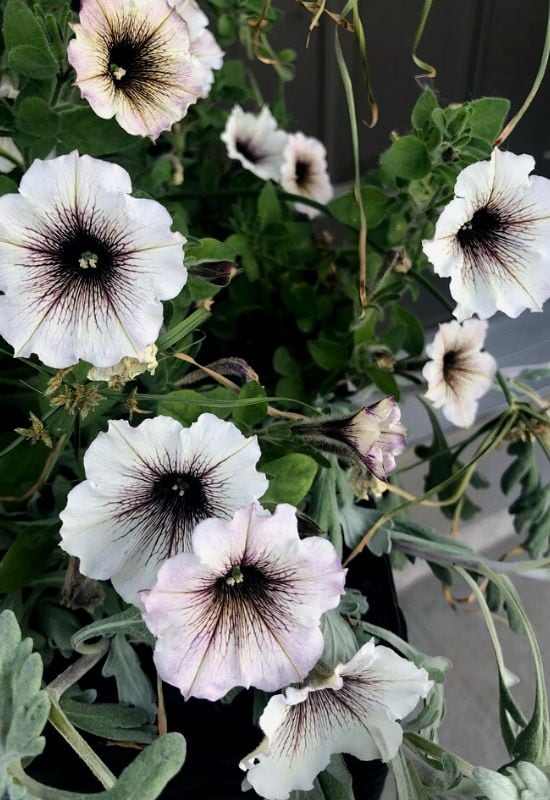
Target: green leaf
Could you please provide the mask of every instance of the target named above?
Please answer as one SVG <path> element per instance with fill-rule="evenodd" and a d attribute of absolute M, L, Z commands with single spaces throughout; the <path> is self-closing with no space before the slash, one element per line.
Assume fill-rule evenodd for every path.
<path fill-rule="evenodd" d="M 113 637 L 108 654 L 102 669 L 102 675 L 106 677 L 114 677 L 116 681 L 119 702 L 135 706 L 145 711 L 149 722 L 154 722 L 157 712 L 157 707 L 154 693 L 150 682 L 143 670 L 134 649 L 130 644 L 124 634 L 118 633 Z"/>
<path fill-rule="evenodd" d="M 185 247 L 185 260 L 188 265 L 192 265 L 204 262 L 216 262 L 220 261 L 233 260 L 235 256 L 235 250 L 225 242 L 222 242 L 213 238 L 204 238 L 194 242 L 189 242 Z"/>
<path fill-rule="evenodd" d="M 321 625 L 324 641 L 324 647 L 321 659 L 322 664 L 331 671 L 340 663 L 345 663 L 351 659 L 356 653 L 358 648 L 355 636 L 349 624 L 337 610 L 332 610 L 323 614 L 321 621 Z"/>
<path fill-rule="evenodd" d="M 92 156 L 100 156 L 118 152 L 136 145 L 136 137 L 128 135 L 113 119 L 108 120 L 100 118 L 89 107 L 78 107 L 59 113 L 60 127 L 58 137 L 63 148 L 68 151 L 75 149 Z"/>
<path fill-rule="evenodd" d="M 147 713 L 142 708 L 134 708 L 120 704 L 96 703 L 81 702 L 65 695 L 61 698 L 60 705 L 63 712 L 75 727 L 105 739 L 119 741 L 133 741 L 145 744 L 152 742 L 156 736 L 155 727 L 147 725 L 148 719 Z"/>
<path fill-rule="evenodd" d="M 16 113 L 16 120 L 20 129 L 30 134 L 39 138 L 47 138 L 54 137 L 57 133 L 59 126 L 59 118 L 57 113 L 51 109 L 47 103 L 42 99 L 38 97 L 27 97 L 17 106 Z"/>
<path fill-rule="evenodd" d="M 386 395 L 391 395 L 394 399 L 399 400 L 400 394 L 399 388 L 393 374 L 374 367 L 371 367 L 365 370 L 365 372 L 372 382 Z"/>
<path fill-rule="evenodd" d="M 56 546 L 56 536 L 57 526 L 50 527 L 46 526 L 37 527 L 33 525 L 21 526 L 9 525 L 4 524 L 0 527 L 9 528 L 10 531 L 17 531 L 16 538 L 0 562 L 0 593 L 9 593 L 29 584 L 35 578 L 42 574 L 47 563 L 49 555 Z"/>
<path fill-rule="evenodd" d="M 510 779 L 496 772 L 483 768 L 475 768 L 473 771 L 473 778 L 488 800 L 520 800 L 520 796 L 516 788 Z"/>
<path fill-rule="evenodd" d="M 0 796 L 4 794 L 9 780 L 6 771 L 11 764 L 24 758 L 36 756 L 44 750 L 45 740 L 41 734 L 46 723 L 50 706 L 48 695 L 41 687 L 42 675 L 42 662 L 40 656 L 32 651 L 32 641 L 28 639 L 22 640 L 20 628 L 14 613 L 8 609 L 0 614 Z"/>
<path fill-rule="evenodd" d="M 42 50 L 35 46 L 26 44 L 14 47 L 9 51 L 8 58 L 8 66 L 14 71 L 31 78 L 44 81 L 52 79 L 56 75 L 57 69 L 57 63 L 51 54 L 47 51 Z"/>
<path fill-rule="evenodd" d="M 471 134 L 475 137 L 478 137 L 491 144 L 501 131 L 510 108 L 510 100 L 503 98 L 497 98 L 487 97 L 474 100 L 469 104 L 471 113 L 469 126 Z"/>
<path fill-rule="evenodd" d="M 258 216 L 263 229 L 269 224 L 279 222 L 282 217 L 281 203 L 274 185 L 271 181 L 267 181 L 261 191 L 258 198 Z"/>
<path fill-rule="evenodd" d="M 185 740 L 181 734 L 175 732 L 166 734 L 158 739 L 138 755 L 136 759 L 124 770 L 114 787 L 106 792 L 87 796 L 85 800 L 143 800 L 156 800 L 161 794 L 167 784 L 180 770 L 185 760 L 186 752 Z"/>
<path fill-rule="evenodd" d="M 244 399 L 238 400 L 232 391 L 221 386 L 216 386 L 199 391 L 184 389 L 166 393 L 157 406 L 159 414 L 170 416 L 187 426 L 197 420 L 201 413 L 214 409 L 217 416 L 226 419 L 239 404 L 256 406 L 255 398 Z M 257 405 L 262 405 L 261 400 Z"/>
<path fill-rule="evenodd" d="M 379 188 L 375 186 L 365 186 L 360 189 L 368 227 L 370 229 L 374 228 L 384 220 L 391 204 L 391 199 Z M 333 200 L 328 207 L 332 216 L 350 227 L 360 230 L 360 216 L 358 206 L 353 192 L 349 192 Z"/>
<path fill-rule="evenodd" d="M 237 233 L 229 236 L 226 240 L 226 244 L 231 247 L 238 256 L 240 256 L 245 273 L 250 281 L 256 281 L 260 275 L 259 267 L 255 255 L 251 240 L 245 233 Z"/>
<path fill-rule="evenodd" d="M 395 800 L 423 800 L 424 795 L 419 793 L 417 785 L 411 772 L 412 767 L 404 756 L 402 752 L 398 752 L 397 756 L 389 763 L 395 780 L 396 795 Z"/>
<path fill-rule="evenodd" d="M 163 350 L 178 345 L 192 332 L 198 327 L 209 319 L 211 315 L 209 311 L 204 308 L 199 308 L 183 320 L 173 326 L 159 338 L 158 343 L 159 350 Z"/>
<path fill-rule="evenodd" d="M 438 106 L 437 98 L 431 89 L 426 89 L 421 94 L 412 110 L 411 117 L 411 122 L 413 126 L 417 131 L 421 131 L 427 123 L 431 123 L 431 117 L 433 112 Z"/>
<path fill-rule="evenodd" d="M 233 416 L 237 424 L 251 427 L 259 423 L 267 416 L 267 400 L 256 405 L 242 406 L 234 409 Z M 265 398 L 266 394 L 264 389 L 260 384 L 255 381 L 248 381 L 241 389 L 239 395 L 239 399 L 259 398 Z"/>
<path fill-rule="evenodd" d="M 57 69 L 57 63 L 49 43 L 47 35 L 38 18 L 23 0 L 8 0 L 4 11 L 3 30 L 4 43 L 9 55 L 10 66 L 21 71 L 11 63 L 11 56 L 17 48 L 31 48 L 44 58 L 42 63 L 48 73 L 47 77 L 53 77 Z M 15 61 L 25 62 L 25 51 L 21 51 L 19 55 L 15 57 Z M 44 77 L 40 75 L 34 75 L 28 72 L 23 72 L 23 74 L 39 78 Z M 30 62 L 35 62 L 37 56 L 29 56 Z"/>
<path fill-rule="evenodd" d="M 345 368 L 349 362 L 349 355 L 346 347 L 338 342 L 322 340 L 308 341 L 307 344 L 309 352 L 315 363 L 323 369 L 329 371 Z"/>
<path fill-rule="evenodd" d="M 317 471 L 318 466 L 314 459 L 304 454 L 298 453 L 292 453 L 262 465 L 261 468 L 270 479 L 270 484 L 268 489 L 261 499 L 261 503 L 268 503 L 272 505 L 286 503 L 297 506 L 304 498 L 311 487 Z"/>
<path fill-rule="evenodd" d="M 101 637 L 108 637 L 123 634 L 133 641 L 145 643 L 153 647 L 155 643 L 155 638 L 146 627 L 139 610 L 133 606 L 120 613 L 97 621 L 80 629 L 72 638 L 72 647 L 79 652 L 87 652 L 86 642 Z"/>
<path fill-rule="evenodd" d="M 4 194 L 15 193 L 19 190 L 16 182 L 12 179 L 4 175 L 0 175 L 0 196 L 3 196 Z"/>
<path fill-rule="evenodd" d="M 392 314 L 396 323 L 402 328 L 403 332 L 401 339 L 401 346 L 409 355 L 416 356 L 422 354 L 424 347 L 424 334 L 423 327 L 415 316 L 410 312 L 396 305 L 392 309 Z"/>
<path fill-rule="evenodd" d="M 419 138 L 413 135 L 408 135 L 400 138 L 393 142 L 389 149 L 382 154 L 380 161 L 381 167 L 392 175 L 410 180 L 422 178 L 430 172 L 431 162 L 427 148 Z"/>

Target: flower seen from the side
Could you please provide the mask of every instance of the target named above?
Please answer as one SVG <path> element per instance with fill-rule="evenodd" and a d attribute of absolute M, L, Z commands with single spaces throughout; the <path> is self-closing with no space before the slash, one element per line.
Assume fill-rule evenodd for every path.
<path fill-rule="evenodd" d="M 145 372 L 149 372 L 153 376 L 158 365 L 156 357 L 158 350 L 157 345 L 153 344 L 147 347 L 138 357 L 125 357 L 114 366 L 101 368 L 93 367 L 89 370 L 87 376 L 89 380 L 98 381 L 107 381 L 110 387 L 122 386 Z"/>
<path fill-rule="evenodd" d="M 154 139 L 186 115 L 189 106 L 208 93 L 212 81 L 210 68 L 191 52 L 191 41 L 188 24 L 179 12 L 164 0 L 107 0 L 101 3 L 96 0 L 82 0 L 79 23 L 72 26 L 76 36 L 69 45 L 68 58 L 76 73 L 76 86 L 98 116 L 106 119 L 115 117 L 120 126 L 130 134 L 148 136 Z"/>
<path fill-rule="evenodd" d="M 424 251 L 439 276 L 450 278 L 450 292 L 457 304 L 454 314 L 460 322 L 476 314 L 485 320 L 499 310 L 511 317 L 516 317 L 524 310 L 540 311 L 544 302 L 550 297 L 550 180 L 530 174 L 536 164 L 530 155 L 517 155 L 495 149 L 490 159 L 467 166 L 457 177 L 454 198 L 441 213 L 436 225 L 434 238 L 423 242 Z"/>
<path fill-rule="evenodd" d="M 283 153 L 283 160 L 279 182 L 284 190 L 295 195 L 299 195 L 325 205 L 332 199 L 333 189 L 327 169 L 326 150 L 323 144 L 318 140 L 312 137 L 307 137 L 301 133 L 293 133 L 288 136 L 288 140 Z M 295 209 L 311 218 L 319 215 L 319 210 L 307 204 L 297 203 Z"/>
<path fill-rule="evenodd" d="M 14 348 L 16 356 L 28 356 L 35 352 L 44 364 L 57 368 L 69 367 L 82 359 L 97 367 L 110 367 L 126 356 L 138 358 L 157 337 L 162 323 L 163 310 L 161 301 L 175 297 L 185 284 L 188 275 L 183 263 L 183 236 L 171 231 L 172 220 L 164 207 L 155 200 L 131 198 L 131 182 L 128 173 L 119 166 L 73 152 L 50 160 L 36 160 L 22 178 L 18 194 L 8 194 L 0 197 L 0 291 L 0 333 Z"/>
<path fill-rule="evenodd" d="M 293 432 L 321 449 L 336 453 L 353 461 L 360 460 L 377 479 L 383 480 L 396 468 L 396 457 L 402 453 L 406 446 L 406 430 L 400 421 L 401 415 L 399 406 L 391 396 L 363 408 L 351 415 L 314 418 L 294 424 L 292 428 Z"/>
<path fill-rule="evenodd" d="M 199 524 L 192 535 L 192 552 L 179 554 L 165 562 L 160 568 L 156 585 L 144 595 L 144 621 L 157 638 L 154 657 L 157 670 L 162 679 L 179 688 L 183 695 L 218 700 L 234 687 L 255 687 L 273 692 L 290 683 L 304 679 L 321 655 L 324 645 L 319 621 L 324 612 L 337 606 L 344 589 L 345 572 L 331 543 L 318 537 L 299 539 L 295 507 L 280 504 L 272 516 L 255 506 L 239 509 L 231 521 L 212 518 Z"/>
<path fill-rule="evenodd" d="M 255 470 L 260 453 L 256 437 L 244 437 L 234 424 L 208 413 L 202 415 L 188 429 L 172 418 L 161 416 L 143 421 L 137 428 L 122 420 L 110 421 L 108 431 L 99 434 L 86 452 L 84 459 L 86 479 L 69 493 L 67 505 L 62 513 L 61 546 L 66 552 L 79 558 L 81 572 L 88 577 L 112 581 L 114 587 L 126 601 L 140 605 L 139 592 L 153 586 L 160 562 L 190 547 L 192 531 L 198 523 L 211 516 L 230 518 L 235 510 L 258 499 L 266 491 L 268 483 L 264 475 Z"/>
<path fill-rule="evenodd" d="M 387 762 L 395 757 L 402 742 L 403 732 L 397 721 L 406 717 L 429 692 L 432 685 L 427 673 L 385 646 L 376 646 L 372 639 L 361 648 L 349 662 L 337 666 L 333 674 L 322 682 L 300 688 L 290 688 L 270 699 L 259 721 L 265 737 L 260 746 L 241 763 L 241 768 L 247 771 L 248 782 L 260 796 L 272 800 L 287 800 L 292 791 L 311 791 L 316 776 L 328 766 L 332 754 L 345 753 L 365 761 L 380 759 Z"/>
<path fill-rule="evenodd" d="M 226 146 L 229 158 L 238 160 L 242 166 L 263 180 L 279 180 L 283 157 L 283 152 L 289 135 L 278 128 L 277 123 L 267 106 L 264 106 L 259 114 L 247 113 L 237 104 L 232 110 L 227 120 L 226 125 L 221 137 Z"/>
<path fill-rule="evenodd" d="M 496 362 L 492 355 L 482 350 L 487 330 L 487 321 L 472 319 L 461 324 L 456 321 L 441 324 L 431 344 L 426 347 L 426 352 L 430 359 L 423 368 L 423 375 L 429 385 L 425 396 L 437 409 L 441 408 L 444 415 L 449 421 L 460 427 L 470 427 L 475 419 L 479 399 L 488 392 L 491 387 L 497 368 Z"/>
<path fill-rule="evenodd" d="M 190 52 L 208 72 L 208 77 L 204 82 L 202 96 L 207 97 L 214 80 L 214 72 L 222 67 L 224 54 L 213 35 L 208 29 L 208 18 L 195 0 L 168 0 L 169 5 L 173 6 L 187 24 L 190 40 Z"/>

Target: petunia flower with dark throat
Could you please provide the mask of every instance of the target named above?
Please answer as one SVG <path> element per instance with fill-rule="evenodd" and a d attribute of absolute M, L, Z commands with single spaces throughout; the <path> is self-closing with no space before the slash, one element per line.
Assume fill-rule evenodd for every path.
<path fill-rule="evenodd" d="M 490 160 L 475 163 L 465 168 L 458 176 L 455 186 L 455 198 L 445 207 L 436 224 L 434 239 L 423 241 L 423 250 L 439 276 L 450 278 L 450 292 L 457 304 L 454 315 L 460 322 L 476 314 L 486 320 L 499 310 L 515 319 L 523 310 L 541 311 L 543 303 L 550 297 L 550 180 L 530 174 L 535 165 L 532 157 L 494 149 Z"/>
<path fill-rule="evenodd" d="M 165 560 L 190 547 L 192 532 L 198 523 L 211 516 L 229 518 L 237 508 L 255 501 L 266 492 L 268 480 L 254 468 L 261 454 L 256 437 L 244 437 L 234 424 L 206 412 L 187 429 L 172 418 L 161 416 L 143 421 L 137 428 L 122 420 L 110 421 L 108 432 L 99 434 L 86 452 L 84 460 L 86 479 L 69 493 L 66 507 L 62 513 L 61 545 L 64 550 L 80 559 L 80 571 L 86 576 L 103 580 L 111 579 L 114 587 L 126 601 L 140 605 L 139 592 L 150 588 L 155 581 L 159 565 Z"/>
<path fill-rule="evenodd" d="M 323 653 L 323 641 L 320 620 L 323 613 L 337 606 L 343 592 L 346 572 L 329 540 L 314 536 L 300 541 L 295 508 L 289 505 L 278 505 L 272 516 L 257 506 L 239 509 L 230 521 L 214 518 L 199 523 L 192 536 L 192 552 L 181 553 L 168 560 L 160 567 L 157 582 L 151 591 L 143 593 L 145 623 L 157 638 L 154 657 L 159 677 L 180 689 L 186 699 L 192 696 L 212 700 L 221 699 L 231 688 L 252 686 L 274 692 L 289 683 L 303 680 Z"/>
<path fill-rule="evenodd" d="M 332 199 L 333 189 L 327 169 L 326 149 L 320 141 L 313 137 L 307 137 L 299 132 L 289 135 L 283 155 L 283 161 L 279 181 L 284 190 L 295 195 L 300 195 L 325 205 Z M 302 203 L 296 203 L 296 210 L 312 218 L 319 215 L 319 210 L 312 206 Z"/>
<path fill-rule="evenodd" d="M 76 73 L 76 84 L 97 115 L 106 119 L 115 117 L 120 126 L 130 134 L 148 136 L 154 139 L 185 116 L 190 105 L 207 95 L 212 83 L 212 70 L 192 49 L 188 25 L 179 12 L 164 0 L 109 0 L 100 3 L 96 0 L 83 0 L 78 24 L 71 25 L 77 37 L 69 43 L 68 58 Z"/>
<path fill-rule="evenodd" d="M 259 114 L 247 113 L 237 104 L 232 110 L 227 120 L 226 125 L 221 137 L 226 146 L 229 158 L 238 160 L 243 167 L 264 180 L 279 180 L 283 157 L 283 153 L 289 134 L 277 128 L 277 123 L 268 107 L 264 106 Z"/>
<path fill-rule="evenodd" d="M 172 220 L 164 207 L 154 200 L 131 198 L 131 179 L 121 166 L 73 153 L 48 160 L 36 160 L 22 178 L 18 193 L 0 197 L 0 291 L 0 333 L 14 348 L 16 356 L 28 356 L 35 352 L 45 365 L 57 368 L 69 367 L 82 359 L 97 367 L 111 367 L 125 357 L 140 358 L 147 347 L 157 339 L 163 316 L 162 300 L 171 299 L 181 291 L 187 278 L 182 249 L 184 237 L 171 231 Z"/>
<path fill-rule="evenodd" d="M 293 424 L 292 432 L 313 446 L 340 456 L 352 462 L 360 462 L 378 479 L 383 480 L 396 468 L 396 457 L 404 451 L 406 446 L 406 430 L 400 422 L 401 415 L 399 407 L 392 397 L 387 397 L 377 402 L 362 408 L 353 414 L 316 417 Z"/>

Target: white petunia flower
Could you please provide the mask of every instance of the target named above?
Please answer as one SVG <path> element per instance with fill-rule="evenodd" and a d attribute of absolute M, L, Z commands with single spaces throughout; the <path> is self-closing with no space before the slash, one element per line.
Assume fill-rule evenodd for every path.
<path fill-rule="evenodd" d="M 283 157 L 283 162 L 279 181 L 284 190 L 295 195 L 300 195 L 325 205 L 332 199 L 333 189 L 327 169 L 326 150 L 323 144 L 318 140 L 312 137 L 307 137 L 301 133 L 289 134 Z M 311 206 L 304 204 L 296 203 L 296 210 L 312 218 L 318 216 L 320 212 Z"/>
<path fill-rule="evenodd" d="M 292 791 L 310 791 L 317 775 L 327 767 L 333 754 L 346 753 L 365 761 L 380 759 L 388 762 L 396 756 L 403 737 L 402 727 L 395 721 L 407 716 L 429 692 L 432 686 L 427 673 L 385 646 L 376 646 L 372 639 L 361 648 L 349 662 L 337 666 L 333 675 L 322 682 L 300 688 L 290 688 L 270 699 L 258 723 L 266 736 L 258 748 L 241 762 L 241 768 L 247 771 L 247 780 L 259 795 L 270 800 L 287 800 Z"/>
<path fill-rule="evenodd" d="M 544 302 L 550 297 L 550 180 L 530 174 L 536 164 L 530 155 L 517 155 L 495 149 L 490 160 L 476 163 L 465 168 L 458 176 L 455 187 L 455 197 L 444 209 L 437 222 L 434 239 L 424 241 L 423 248 L 438 275 L 450 278 L 450 292 L 457 304 L 454 314 L 460 322 L 476 314 L 483 319 L 490 318 L 498 309 L 514 319 L 525 309 L 540 311 Z"/>
<path fill-rule="evenodd" d="M 131 182 L 128 174 L 121 166 L 74 153 L 49 160 L 36 160 L 22 178 L 18 193 L 0 196 L 0 291 L 0 333 L 14 348 L 16 356 L 28 356 L 35 352 L 44 364 L 57 368 L 69 367 L 82 359 L 97 367 L 110 367 L 126 356 L 138 358 L 157 337 L 162 323 L 163 309 L 160 301 L 175 297 L 186 283 L 187 272 L 183 264 L 183 236 L 170 230 L 172 220 L 164 207 L 154 200 L 131 198 Z"/>
<path fill-rule="evenodd" d="M 136 428 L 121 420 L 110 421 L 108 432 L 99 434 L 86 452 L 84 459 L 86 479 L 69 493 L 66 507 L 62 513 L 61 546 L 68 553 L 80 558 L 80 571 L 86 576 L 102 580 L 111 579 L 114 587 L 126 601 L 141 605 L 138 593 L 154 585 L 160 563 L 190 546 L 191 534 L 197 524 L 210 516 L 230 518 L 235 510 L 258 499 L 267 490 L 268 482 L 255 468 L 260 452 L 256 437 L 244 437 L 234 424 L 206 412 L 187 429 L 172 418 L 162 416 L 146 420 Z"/>
<path fill-rule="evenodd" d="M 153 344 L 147 347 L 142 354 L 135 358 L 131 357 L 125 357 L 112 367 L 107 367 L 103 368 L 93 367 L 89 370 L 87 376 L 88 380 L 97 381 L 107 381 L 111 386 L 123 385 L 145 372 L 149 372 L 153 376 L 158 365 L 156 357 L 158 350 L 157 345 Z"/>
<path fill-rule="evenodd" d="M 428 384 L 428 390 L 425 395 L 436 408 L 441 408 L 445 417 L 454 424 L 461 427 L 470 427 L 475 419 L 479 399 L 490 390 L 497 368 L 495 358 L 482 350 L 487 330 L 487 321 L 472 319 L 461 324 L 456 321 L 441 324 L 431 344 L 426 347 L 426 352 L 430 359 L 423 368 L 423 375 Z"/>
<path fill-rule="evenodd" d="M 3 73 L 0 78 L 0 97 L 8 99 L 16 99 L 20 91 L 18 87 L 14 82 L 12 78 L 8 73 Z"/>
<path fill-rule="evenodd" d="M 221 139 L 226 145 L 228 157 L 239 161 L 245 169 L 249 170 L 263 180 L 279 180 L 285 146 L 289 135 L 277 128 L 277 122 L 266 105 L 258 115 L 251 113 L 244 112 L 240 106 L 236 105 L 229 116 Z"/>
<path fill-rule="evenodd" d="M 214 79 L 214 70 L 219 70 L 223 64 L 224 53 L 217 43 L 213 35 L 208 29 L 208 18 L 195 0 L 167 0 L 170 6 L 174 7 L 187 24 L 190 38 L 190 52 L 208 71 L 208 79 L 204 84 L 202 97 L 206 97 L 211 89 Z"/>
<path fill-rule="evenodd" d="M 76 84 L 97 115 L 103 118 L 115 117 L 120 126 L 130 134 L 148 136 L 154 139 L 186 115 L 189 106 L 208 93 L 212 80 L 211 69 L 191 52 L 191 42 L 188 25 L 178 11 L 164 0 L 134 0 L 130 3 L 120 0 L 83 0 L 80 12 L 80 23 L 71 25 L 77 37 L 69 43 L 68 58 L 76 73 Z"/>
<path fill-rule="evenodd" d="M 0 137 L 0 173 L 8 173 L 12 171 L 17 167 L 24 169 L 24 159 L 21 152 L 16 145 L 12 138 L 8 137 Z"/>
<path fill-rule="evenodd" d="M 279 504 L 272 516 L 255 506 L 239 509 L 231 521 L 211 518 L 198 525 L 192 536 L 192 553 L 181 553 L 160 566 L 157 584 L 144 595 L 144 622 L 157 637 L 154 658 L 160 678 L 179 688 L 186 698 L 193 696 L 217 701 L 233 688 L 254 686 L 267 691 L 274 691 L 289 683 L 304 679 L 323 653 L 323 641 L 320 620 L 323 613 L 336 607 L 344 590 L 345 573 L 334 548 L 327 540 L 314 536 L 300 541 L 295 507 Z"/>

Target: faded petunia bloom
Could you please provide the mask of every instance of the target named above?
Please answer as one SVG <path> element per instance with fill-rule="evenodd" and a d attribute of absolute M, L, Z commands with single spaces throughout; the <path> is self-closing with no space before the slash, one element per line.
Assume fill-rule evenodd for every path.
<path fill-rule="evenodd" d="M 524 310 L 540 311 L 550 294 L 550 180 L 530 174 L 536 164 L 530 155 L 517 155 L 495 149 L 490 159 L 470 165 L 459 174 L 455 187 L 455 197 L 442 212 L 436 226 L 434 239 L 424 241 L 423 248 L 438 275 L 450 278 L 450 292 L 457 304 L 454 314 L 460 322 L 476 314 L 483 319 L 490 318 L 498 309 L 514 319 Z"/>
<path fill-rule="evenodd" d="M 290 193 L 302 196 L 325 205 L 332 199 L 333 189 L 327 169 L 326 150 L 323 144 L 318 140 L 312 137 L 307 137 L 301 133 L 289 134 L 283 157 L 283 162 L 279 181 L 284 190 Z M 311 218 L 318 216 L 320 212 L 313 207 L 305 204 L 297 203 L 295 209 Z"/>
<path fill-rule="evenodd" d="M 77 37 L 69 43 L 68 58 L 76 73 L 76 84 L 97 115 L 106 119 L 115 117 L 120 126 L 130 134 L 148 136 L 154 139 L 186 115 L 189 106 L 208 93 L 212 81 L 211 70 L 192 51 L 188 24 L 177 10 L 164 0 L 133 0 L 132 4 L 121 0 L 83 0 L 80 12 L 80 23 L 71 25 Z"/>
<path fill-rule="evenodd" d="M 125 357 L 114 366 L 101 368 L 93 367 L 89 370 L 87 376 L 89 380 L 96 381 L 107 381 L 110 387 L 122 386 L 145 372 L 149 372 L 153 376 L 158 365 L 156 357 L 158 350 L 157 345 L 153 344 L 147 347 L 138 357 Z"/>
<path fill-rule="evenodd" d="M 239 161 L 245 169 L 249 170 L 263 180 L 279 180 L 283 157 L 283 151 L 287 142 L 288 134 L 277 127 L 277 122 L 266 105 L 259 114 L 245 112 L 240 106 L 236 105 L 229 116 L 221 139 L 226 145 L 228 157 Z"/>
<path fill-rule="evenodd" d="M 175 297 L 185 284 L 188 275 L 183 263 L 183 236 L 170 230 L 172 221 L 164 206 L 154 200 L 131 198 L 131 179 L 121 166 L 81 155 L 76 152 L 49 160 L 36 160 L 22 178 L 18 194 L 0 196 L 0 291 L 0 333 L 14 348 L 16 356 L 28 356 L 35 352 L 44 364 L 57 368 L 69 367 L 82 359 L 97 367 L 110 367 L 126 356 L 138 358 L 157 337 L 162 323 L 163 310 L 161 301 Z"/>
<path fill-rule="evenodd" d="M 199 522 L 210 516 L 230 518 L 235 510 L 258 499 L 267 489 L 268 481 L 254 468 L 261 454 L 256 437 L 244 437 L 234 424 L 206 412 L 187 429 L 172 418 L 161 416 L 146 420 L 136 427 L 123 420 L 110 421 L 108 431 L 99 435 L 87 450 L 83 461 L 87 479 L 69 492 L 67 506 L 62 513 L 61 546 L 66 552 L 79 558 L 82 575 L 103 580 L 111 579 L 114 587 L 126 601 L 141 605 L 138 593 L 153 586 L 161 562 L 190 546 L 192 531 Z"/>
<path fill-rule="evenodd" d="M 207 77 L 204 82 L 202 97 L 206 97 L 211 89 L 214 79 L 214 72 L 222 67 L 224 54 L 212 34 L 208 29 L 209 19 L 194 0 L 167 0 L 170 6 L 174 7 L 187 24 L 190 40 L 190 52 L 201 64 L 207 71 Z"/>
<path fill-rule="evenodd" d="M 426 352 L 430 359 L 423 368 L 423 375 L 429 385 L 425 396 L 437 408 L 441 408 L 445 417 L 454 424 L 460 427 L 470 427 L 474 422 L 479 400 L 491 387 L 497 368 L 496 362 L 492 355 L 482 350 L 487 330 L 487 321 L 472 319 L 461 324 L 454 320 L 440 325 L 432 343 L 426 347 Z"/>
<path fill-rule="evenodd" d="M 255 506 L 238 510 L 232 520 L 208 519 L 197 526 L 192 537 L 192 553 L 182 553 L 166 561 L 159 570 L 157 584 L 144 597 L 146 625 L 158 637 L 153 658 L 162 679 L 178 687 L 184 696 L 218 700 L 234 687 L 255 687 L 273 692 L 288 683 L 303 680 L 322 654 L 323 646 L 320 619 L 324 612 L 337 606 L 344 589 L 345 574 L 332 543 L 318 537 L 299 539 L 295 507 L 280 504 L 272 516 Z"/>
<path fill-rule="evenodd" d="M 247 771 L 247 780 L 259 795 L 270 800 L 287 800 L 292 791 L 310 791 L 317 775 L 327 767 L 333 754 L 346 753 L 364 761 L 380 759 L 388 762 L 396 756 L 403 737 L 402 727 L 395 721 L 405 718 L 429 692 L 432 686 L 427 673 L 385 646 L 376 646 L 372 639 L 361 648 L 349 662 L 337 666 L 334 673 L 324 681 L 301 688 L 290 688 L 270 699 L 258 723 L 266 736 L 259 747 L 240 763 L 241 768 Z"/>
<path fill-rule="evenodd" d="M 292 425 L 293 432 L 307 440 L 313 445 L 355 461 L 359 459 L 377 479 L 384 480 L 396 467 L 396 457 L 404 451 L 406 446 L 406 430 L 400 422 L 401 414 L 398 404 L 391 396 L 363 408 L 351 415 L 319 417 Z"/>

